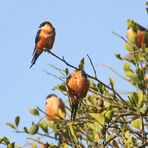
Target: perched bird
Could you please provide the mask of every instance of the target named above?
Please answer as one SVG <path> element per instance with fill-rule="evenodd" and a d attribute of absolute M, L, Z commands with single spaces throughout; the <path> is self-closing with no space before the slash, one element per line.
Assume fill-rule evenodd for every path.
<path fill-rule="evenodd" d="M 147 29 L 139 24 L 135 22 L 132 20 L 128 20 L 128 26 L 127 37 L 130 42 L 135 43 L 138 48 L 142 48 L 141 47 L 143 43 L 147 48 L 148 46 L 148 29 Z"/>
<path fill-rule="evenodd" d="M 74 70 L 70 76 L 68 77 L 67 82 L 67 86 L 69 95 L 71 99 L 72 110 L 71 115 L 71 120 L 75 120 L 76 113 L 78 108 L 78 106 L 82 99 L 86 96 L 90 86 L 90 84 L 89 80 L 86 75 L 84 71 Z"/>
<path fill-rule="evenodd" d="M 52 120 L 57 119 L 55 118 L 59 117 L 59 108 L 64 114 L 65 115 L 66 115 L 65 108 L 65 106 L 63 102 L 58 96 L 54 94 L 51 94 L 47 96 L 46 99 L 46 106 L 45 110 L 46 116 L 49 121 Z"/>
<path fill-rule="evenodd" d="M 34 65 L 37 59 L 43 51 L 50 51 L 52 48 L 54 43 L 55 37 L 55 29 L 50 22 L 46 21 L 46 22 L 41 23 L 39 27 L 39 29 L 36 36 L 35 41 L 35 45 L 33 53 L 33 59 L 32 59 L 30 68 Z"/>

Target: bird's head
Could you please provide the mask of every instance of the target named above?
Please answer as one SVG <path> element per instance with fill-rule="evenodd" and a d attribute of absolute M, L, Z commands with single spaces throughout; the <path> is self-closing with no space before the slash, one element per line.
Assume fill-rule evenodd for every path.
<path fill-rule="evenodd" d="M 44 21 L 46 22 L 41 23 L 39 27 L 40 28 L 46 27 L 47 26 L 48 27 L 52 27 L 52 24 L 48 21 Z"/>

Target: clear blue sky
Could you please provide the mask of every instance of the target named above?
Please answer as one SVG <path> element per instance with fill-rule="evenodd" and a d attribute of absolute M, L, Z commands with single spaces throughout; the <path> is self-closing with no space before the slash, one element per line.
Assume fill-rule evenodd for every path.
<path fill-rule="evenodd" d="M 26 142 L 24 134 L 14 134 L 11 129 L 6 126 L 5 123 L 14 119 L 16 115 L 21 115 L 21 125 L 30 125 L 32 120 L 34 119 L 28 112 L 29 109 L 36 106 L 40 106 L 44 110 L 45 98 L 49 93 L 53 93 L 52 89 L 55 84 L 60 82 L 42 71 L 45 69 L 52 73 L 56 71 L 47 65 L 50 64 L 54 64 L 59 67 L 65 68 L 65 65 L 46 53 L 42 54 L 39 58 L 35 66 L 30 69 L 29 68 L 32 56 L 34 45 L 34 39 L 40 23 L 47 20 L 51 21 L 57 32 L 55 43 L 52 51 L 60 56 L 64 56 L 71 63 L 77 65 L 80 59 L 88 53 L 92 58 L 96 66 L 99 78 L 106 83 L 109 77 L 116 76 L 109 71 L 97 65 L 103 64 L 107 64 L 123 74 L 121 64 L 114 56 L 115 53 L 126 53 L 124 50 L 122 41 L 110 32 L 113 31 L 125 36 L 126 28 L 126 19 L 131 18 L 145 26 L 148 25 L 147 21 L 148 17 L 145 10 L 145 0 L 136 1 L 134 0 L 125 0 L 121 1 L 117 0 L 108 1 L 98 0 L 72 0 L 74 1 L 66 0 L 28 0 L 24 1 L 16 0 L 11 1 L 5 0 L 0 3 L 0 52 L 1 50 L 0 59 L 0 101 L 1 99 L 0 108 L 0 137 L 5 135 L 13 141 L 15 141 L 19 144 L 22 144 Z M 117 83 L 118 89 L 129 90 L 121 80 L 117 79 Z M 90 66 L 88 66 L 86 71 L 92 73 Z M 59 91 L 57 95 L 61 95 Z"/>

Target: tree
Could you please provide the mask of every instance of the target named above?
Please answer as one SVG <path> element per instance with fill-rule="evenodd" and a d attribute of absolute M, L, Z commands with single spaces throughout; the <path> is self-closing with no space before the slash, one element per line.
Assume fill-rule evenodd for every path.
<path fill-rule="evenodd" d="M 74 66 L 66 61 L 64 57 L 60 57 L 52 52 L 48 52 L 54 57 L 63 62 L 67 66 L 64 71 L 55 67 L 60 73 L 62 77 L 56 75 L 56 77 L 61 79 L 63 83 L 55 85 L 55 88 L 63 93 L 67 98 L 67 115 L 65 119 L 61 111 L 59 111 L 60 118 L 50 122 L 43 118 L 45 116 L 45 112 L 38 107 L 33 108 L 29 110 L 32 115 L 38 117 L 38 122 L 32 122 L 29 128 L 24 126 L 23 130 L 19 128 L 20 118 L 19 116 L 16 117 L 14 122 L 8 122 L 7 125 L 13 129 L 17 133 L 22 133 L 26 134 L 30 136 L 30 143 L 26 143 L 25 145 L 30 145 L 34 148 L 40 145 L 41 148 L 52 147 L 58 147 L 65 148 L 71 146 L 79 148 L 86 147 L 122 147 L 145 147 L 148 143 L 148 44 L 148 31 L 146 28 L 141 30 L 141 26 L 132 20 L 128 20 L 128 26 L 129 30 L 128 32 L 127 39 L 115 33 L 119 37 L 125 42 L 125 50 L 127 50 L 127 55 L 116 54 L 116 56 L 119 60 L 123 62 L 123 69 L 125 73 L 125 76 L 122 76 L 123 79 L 134 86 L 136 90 L 129 93 L 126 98 L 116 91 L 115 82 L 114 78 L 109 78 L 109 86 L 98 79 L 95 68 L 93 62 L 89 55 L 87 55 L 92 68 L 94 72 L 94 76 L 88 74 L 85 70 L 85 60 L 83 57 L 80 61 L 80 63 L 78 66 Z M 67 90 L 66 80 L 69 75 L 69 67 L 78 70 L 85 71 L 86 75 L 90 79 L 91 83 L 88 94 L 82 101 L 77 113 L 75 121 L 71 121 L 70 118 L 71 108 L 69 96 Z M 10 142 L 7 137 L 0 138 L 0 143 L 10 148 L 18 147 L 15 142 Z M 52 144 L 51 139 L 54 139 L 55 144 Z M 113 71 L 118 75 L 121 76 L 111 68 L 109 68 Z M 138 38 L 138 34 L 140 34 L 140 39 Z M 138 33 L 140 29 L 141 33 Z"/>

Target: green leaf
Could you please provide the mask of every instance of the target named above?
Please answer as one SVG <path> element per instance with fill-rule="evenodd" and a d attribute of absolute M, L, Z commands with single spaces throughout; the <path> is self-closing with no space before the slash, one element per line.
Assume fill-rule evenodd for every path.
<path fill-rule="evenodd" d="M 12 122 L 9 122 L 5 124 L 8 125 L 10 127 L 14 129 L 16 129 L 16 127 Z"/>
<path fill-rule="evenodd" d="M 69 125 L 71 126 L 69 126 L 71 134 L 75 142 L 76 140 L 77 142 L 77 138 L 75 134 L 74 130 L 72 126 L 72 124 Z"/>
<path fill-rule="evenodd" d="M 137 107 L 140 108 L 142 107 L 142 103 L 144 98 L 143 93 L 144 92 L 140 91 L 137 93 L 138 99 Z"/>
<path fill-rule="evenodd" d="M 64 111 L 63 113 L 61 109 L 58 110 L 58 115 L 63 119 L 64 119 L 65 115 Z"/>
<path fill-rule="evenodd" d="M 88 98 L 89 102 L 93 105 L 96 105 L 97 101 L 97 98 L 94 96 L 88 96 Z"/>
<path fill-rule="evenodd" d="M 105 142 L 105 146 L 113 140 L 116 136 L 112 135 L 108 135 Z"/>
<path fill-rule="evenodd" d="M 111 121 L 114 113 L 112 110 L 108 110 L 110 111 L 106 111 L 105 116 L 105 121 L 108 123 Z"/>
<path fill-rule="evenodd" d="M 32 148 L 37 148 L 36 144 L 32 143 Z"/>
<path fill-rule="evenodd" d="M 8 138 L 7 137 L 3 137 L 3 143 L 4 141 L 7 145 L 11 143 L 10 142 Z"/>
<path fill-rule="evenodd" d="M 128 50 L 130 52 L 134 52 L 134 48 L 128 43 L 127 42 L 124 44 L 124 48 Z"/>
<path fill-rule="evenodd" d="M 55 121 L 51 121 L 49 122 L 48 123 L 48 127 L 50 127 L 54 132 L 56 130 L 56 126 L 54 122 Z"/>
<path fill-rule="evenodd" d="M 128 71 L 131 70 L 130 65 L 129 63 L 124 63 L 123 67 L 124 71 Z"/>
<path fill-rule="evenodd" d="M 120 60 L 122 60 L 122 58 L 120 54 L 115 54 L 116 58 Z"/>
<path fill-rule="evenodd" d="M 114 87 L 115 81 L 115 79 L 113 78 L 108 79 L 110 80 L 110 83 L 112 87 Z"/>
<path fill-rule="evenodd" d="M 55 89 L 59 90 L 63 92 L 66 92 L 67 90 L 66 85 L 64 84 L 59 84 L 55 86 Z"/>
<path fill-rule="evenodd" d="M 140 119 L 135 119 L 137 120 L 133 120 L 131 123 L 132 126 L 140 130 L 142 126 L 142 120 Z"/>
<path fill-rule="evenodd" d="M 69 74 L 69 69 L 67 68 L 66 67 L 65 72 L 66 76 L 70 75 Z"/>
<path fill-rule="evenodd" d="M 129 131 L 126 131 L 125 134 L 125 138 L 129 139 L 130 138 L 130 134 Z"/>
<path fill-rule="evenodd" d="M 33 108 L 29 110 L 30 113 L 35 116 L 39 116 L 39 111 L 37 110 L 39 109 Z"/>
<path fill-rule="evenodd" d="M 39 128 L 40 127 L 36 124 L 32 124 L 32 126 L 29 130 L 29 134 L 32 134 L 33 135 L 37 133 Z"/>
<path fill-rule="evenodd" d="M 68 148 L 68 144 L 66 143 L 62 143 L 60 146 L 60 148 Z"/>
<path fill-rule="evenodd" d="M 84 66 L 85 60 L 86 59 L 82 58 L 79 65 L 78 66 L 79 69 L 82 70 L 84 69 Z"/>
<path fill-rule="evenodd" d="M 126 76 L 131 77 L 129 78 L 134 78 L 134 76 L 135 76 L 133 71 L 130 70 L 125 72 Z"/>
<path fill-rule="evenodd" d="M 104 116 L 103 114 L 95 113 L 90 113 L 89 115 L 94 118 L 94 119 L 100 123 L 102 124 L 100 125 L 104 125 L 105 121 Z"/>
<path fill-rule="evenodd" d="M 148 107 L 146 105 L 142 105 L 144 106 L 140 109 L 140 114 L 141 112 L 144 116 L 148 111 Z"/>
<path fill-rule="evenodd" d="M 127 36 L 128 40 L 132 43 L 135 43 L 136 41 L 136 32 L 132 29 L 134 28 L 129 28 L 127 32 Z"/>
<path fill-rule="evenodd" d="M 8 143 L 7 148 L 15 148 L 15 142 L 9 144 Z"/>
<path fill-rule="evenodd" d="M 15 119 L 15 125 L 18 126 L 20 121 L 20 117 L 18 115 Z"/>
<path fill-rule="evenodd" d="M 44 132 L 48 133 L 48 125 L 46 121 L 43 121 L 39 123 L 39 125 Z"/>

